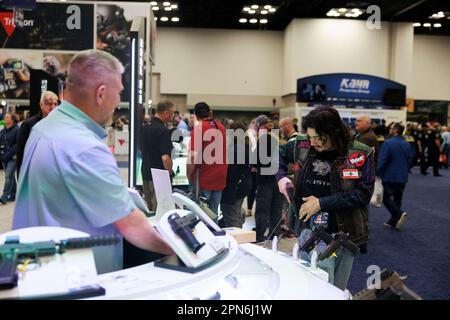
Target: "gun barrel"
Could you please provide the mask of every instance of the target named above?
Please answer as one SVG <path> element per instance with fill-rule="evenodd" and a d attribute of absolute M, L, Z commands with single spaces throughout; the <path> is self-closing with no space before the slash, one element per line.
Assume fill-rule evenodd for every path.
<path fill-rule="evenodd" d="M 61 241 L 60 246 L 66 249 L 73 249 L 88 248 L 98 246 L 104 246 L 113 245 L 118 243 L 120 239 L 117 235 L 98 235 L 96 236 L 76 238 L 72 238 L 65 240 Z"/>

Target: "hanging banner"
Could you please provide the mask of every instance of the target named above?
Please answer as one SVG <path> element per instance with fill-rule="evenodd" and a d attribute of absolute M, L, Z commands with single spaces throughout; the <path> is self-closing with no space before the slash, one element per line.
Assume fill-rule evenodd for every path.
<path fill-rule="evenodd" d="M 69 50 L 74 51 L 78 51 L 93 48 L 93 35 L 94 6 L 90 4 L 39 3 L 37 3 L 35 9 L 30 11 L 23 11 L 20 21 L 20 25 L 15 24 L 13 11 L 4 11 L 0 12 L 0 48 L 23 49 Z"/>
<path fill-rule="evenodd" d="M 399 83 L 386 79 L 374 76 L 364 74 L 346 73 L 332 73 L 301 78 L 297 80 L 297 102 L 323 103 L 351 107 L 376 108 L 388 108 L 386 107 L 398 108 L 405 105 L 406 87 Z"/>
<path fill-rule="evenodd" d="M 15 8 L 19 9 L 32 10 L 36 8 L 36 0 L 2 0 L 0 3 L 1 7 L 5 9 L 10 9 Z"/>
<path fill-rule="evenodd" d="M 121 101 L 129 101 L 131 77 L 131 53 L 130 30 L 133 19 L 137 17 L 146 17 L 148 12 L 149 7 L 146 3 L 145 5 L 121 3 L 117 5 L 113 4 L 97 4 L 97 35 L 96 48 L 109 52 L 122 62 L 125 70 L 122 79 L 124 89 L 121 96 Z"/>

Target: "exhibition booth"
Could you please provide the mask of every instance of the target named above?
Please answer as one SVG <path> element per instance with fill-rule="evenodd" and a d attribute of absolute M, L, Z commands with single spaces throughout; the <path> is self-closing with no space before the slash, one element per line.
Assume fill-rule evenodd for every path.
<path fill-rule="evenodd" d="M 290 116 L 292 118 L 298 118 L 300 125 L 302 117 L 306 115 L 315 107 L 319 105 L 329 105 L 336 108 L 344 122 L 353 128 L 357 117 L 361 115 L 367 115 L 374 121 L 380 124 L 382 119 L 386 120 L 386 124 L 393 122 L 400 122 L 405 124 L 407 116 L 406 103 L 406 87 L 400 83 L 371 75 L 351 73 L 332 73 L 301 78 L 297 80 L 296 105 L 293 107 L 280 109 L 280 117 Z"/>
<path fill-rule="evenodd" d="M 3 69 L 10 79 L 0 79 L 0 98 L 7 100 L 3 110 L 13 110 L 18 103 L 29 101 L 29 112 L 32 116 L 39 111 L 38 102 L 42 91 L 53 90 L 63 101 L 68 62 L 77 52 L 94 48 L 107 51 L 117 57 L 124 66 L 122 104 L 129 109 L 129 123 L 121 130 L 106 128 L 108 135 L 105 141 L 114 153 L 128 158 L 128 185 L 130 194 L 137 207 L 147 214 L 147 218 L 174 250 L 174 255 L 108 273 L 98 274 L 94 257 L 95 247 L 120 243 L 124 248 L 124 256 L 128 258 L 140 251 L 132 251 L 126 241 L 113 236 L 109 238 L 95 238 L 77 230 L 52 227 L 37 227 L 14 230 L 0 235 L 0 299 L 78 299 L 235 300 L 305 299 L 322 300 L 348 300 L 353 298 L 348 290 L 341 290 L 330 283 L 328 273 L 317 266 L 318 261 L 339 253 L 343 245 L 340 239 L 331 237 L 325 242 L 328 256 L 315 257 L 310 263 L 300 259 L 298 243 L 290 255 L 279 250 L 276 241 L 267 241 L 262 244 L 255 244 L 255 232 L 235 228 L 221 228 L 199 200 L 179 190 L 188 186 L 186 166 L 189 137 L 174 144 L 175 154 L 172 165 L 175 176 L 171 182 L 167 171 L 156 172 L 155 187 L 159 205 L 156 212 L 150 212 L 138 191 L 142 188 L 141 130 L 151 102 L 150 78 L 155 60 L 154 49 L 156 26 L 150 3 L 123 3 L 119 5 L 106 3 L 51 3 L 38 1 L 32 11 L 24 9 L 22 20 L 27 22 L 18 30 L 8 29 L 1 34 L 6 51 Z M 359 115 L 365 114 L 377 122 L 406 122 L 406 87 L 400 83 L 370 75 L 351 73 L 333 73 L 306 77 L 297 80 L 297 97 L 295 106 L 280 109 L 280 118 L 287 116 L 300 120 L 317 106 L 325 104 L 336 107 L 344 121 L 351 127 Z M 318 237 L 307 244 L 314 247 L 324 238 Z M 12 49 L 22 49 L 17 55 Z M 51 11 L 53 19 L 46 18 Z"/>

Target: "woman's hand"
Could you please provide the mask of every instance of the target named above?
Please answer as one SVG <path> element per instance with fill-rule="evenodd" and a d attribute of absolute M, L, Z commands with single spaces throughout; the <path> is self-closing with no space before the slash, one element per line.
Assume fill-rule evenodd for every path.
<path fill-rule="evenodd" d="M 321 210 L 320 203 L 319 199 L 314 196 L 310 196 L 308 197 L 302 198 L 303 201 L 305 201 L 302 205 L 299 211 L 299 218 L 303 220 L 305 222 L 309 220 L 314 214 Z"/>

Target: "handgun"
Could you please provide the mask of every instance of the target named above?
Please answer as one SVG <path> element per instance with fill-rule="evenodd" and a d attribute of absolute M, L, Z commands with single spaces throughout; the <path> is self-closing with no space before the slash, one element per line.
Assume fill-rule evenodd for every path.
<path fill-rule="evenodd" d="M 333 236 L 332 240 L 327 246 L 325 250 L 319 255 L 318 259 L 321 261 L 329 257 L 334 253 L 340 248 L 344 248 L 348 250 L 353 256 L 357 254 L 359 251 L 359 247 L 354 243 L 350 240 L 348 239 L 348 235 L 342 232 L 338 232 Z"/>
<path fill-rule="evenodd" d="M 3 245 L 0 245 L 0 289 L 10 289 L 16 286 L 18 281 L 17 266 L 23 259 L 31 259 L 38 260 L 39 257 L 45 256 L 49 256 L 57 254 L 62 254 L 68 249 L 90 248 L 96 246 L 103 246 L 116 244 L 121 239 L 116 235 L 100 235 L 88 237 L 66 239 L 59 242 L 51 241 L 45 241 L 29 243 L 20 243 L 18 236 L 8 237 Z"/>
<path fill-rule="evenodd" d="M 200 222 L 200 220 L 194 213 L 190 213 L 182 217 L 180 217 L 178 213 L 173 213 L 168 217 L 168 221 L 172 229 L 185 243 L 195 254 L 206 244 L 204 243 L 200 243 L 193 234 L 193 230 L 196 224 Z"/>
<path fill-rule="evenodd" d="M 334 239 L 326 232 L 326 228 L 322 226 L 318 226 L 312 233 L 310 238 L 301 246 L 300 250 L 305 252 L 308 254 L 311 252 L 320 240 L 324 241 L 327 245 L 331 243 Z"/>
<path fill-rule="evenodd" d="M 405 285 L 406 276 L 400 276 L 397 272 L 385 269 L 380 272 L 380 282 L 379 287 L 369 287 L 355 294 L 353 297 L 354 300 L 423 300 L 420 296 Z"/>
<path fill-rule="evenodd" d="M 322 261 L 328 258 L 340 248 L 344 248 L 348 250 L 354 257 L 359 251 L 359 247 L 354 243 L 348 239 L 348 234 L 343 233 L 342 231 L 337 233 L 332 236 L 326 232 L 326 228 L 323 226 L 318 226 L 312 233 L 310 238 L 304 243 L 300 249 L 301 250 L 309 254 L 315 247 L 319 241 L 323 241 L 327 246 L 324 251 L 321 252 L 318 258 L 319 261 Z"/>

